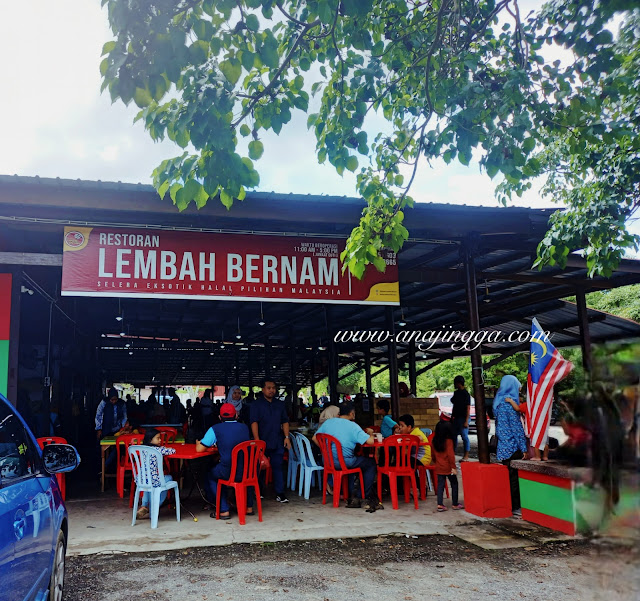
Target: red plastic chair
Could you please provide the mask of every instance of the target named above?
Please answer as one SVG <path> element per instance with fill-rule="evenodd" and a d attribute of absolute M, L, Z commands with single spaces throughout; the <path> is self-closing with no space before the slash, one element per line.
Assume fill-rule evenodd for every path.
<path fill-rule="evenodd" d="M 260 471 L 265 471 L 265 476 L 264 481 L 266 487 L 272 482 L 273 478 L 273 474 L 271 465 L 269 457 L 263 455 L 260 461 Z"/>
<path fill-rule="evenodd" d="M 410 501 L 409 482 L 413 491 L 415 509 L 418 509 L 418 494 L 415 473 L 415 469 L 412 465 L 412 458 L 414 462 L 420 440 L 416 435 L 392 435 L 385 439 L 383 448 L 385 455 L 385 465 L 377 468 L 378 475 L 377 480 L 378 498 L 382 498 L 382 475 L 386 475 L 389 479 L 389 484 L 393 510 L 399 509 L 397 484 L 399 476 L 405 480 L 404 492 L 405 504 Z M 392 456 L 391 449 L 395 449 L 395 465 L 390 464 Z"/>
<path fill-rule="evenodd" d="M 348 478 L 342 478 L 351 474 L 358 474 L 360 478 L 360 482 L 362 498 L 365 496 L 363 477 L 362 472 L 360 468 L 347 469 L 344 459 L 340 441 L 336 438 L 327 434 L 317 434 L 316 437 L 320 446 L 322 454 L 324 467 L 323 474 L 323 498 L 322 503 L 326 505 L 326 494 L 329 474 L 333 476 L 333 507 L 339 507 L 341 487 L 343 490 L 343 499 L 348 500 Z M 334 448 L 338 461 L 336 466 L 334 454 Z"/>
<path fill-rule="evenodd" d="M 127 434 L 116 437 L 117 468 L 116 475 L 116 483 L 118 495 L 122 498 L 124 497 L 124 479 L 127 471 L 132 472 L 133 470 L 128 451 L 130 444 L 138 445 L 143 443 L 144 435 L 138 434 Z"/>
<path fill-rule="evenodd" d="M 371 430 L 375 433 L 380 433 L 381 429 L 381 427 L 379 426 L 371 426 Z"/>
<path fill-rule="evenodd" d="M 178 431 L 176 428 L 167 426 L 157 426 L 155 429 L 159 431 L 161 435 L 163 444 L 169 443 L 173 443 L 177 437 Z"/>
<path fill-rule="evenodd" d="M 44 449 L 45 446 L 51 444 L 68 444 L 67 440 L 62 437 L 51 436 L 47 437 L 36 438 L 41 449 Z M 55 474 L 61 493 L 62 499 L 66 500 L 66 473 Z"/>
<path fill-rule="evenodd" d="M 254 487 L 259 521 L 262 522 L 262 510 L 258 480 L 259 466 L 266 448 L 266 442 L 259 440 L 251 440 L 239 444 L 234 447 L 232 454 L 231 477 L 227 480 L 218 480 L 218 489 L 216 497 L 216 519 L 220 519 L 220 499 L 223 492 L 220 486 L 228 486 L 234 488 L 240 525 L 245 525 L 246 517 L 247 487 Z M 244 456 L 242 476 L 239 482 L 235 480 L 238 466 L 238 458 L 241 452 Z"/>

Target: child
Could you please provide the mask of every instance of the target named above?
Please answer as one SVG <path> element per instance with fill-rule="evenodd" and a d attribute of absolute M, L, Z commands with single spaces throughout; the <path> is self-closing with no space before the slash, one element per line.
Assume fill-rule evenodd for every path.
<path fill-rule="evenodd" d="M 456 437 L 452 427 L 451 422 L 442 420 L 436 425 L 435 434 L 432 443 L 435 460 L 435 472 L 437 475 L 437 511 L 442 512 L 448 510 L 443 504 L 443 494 L 445 486 L 446 478 L 448 478 L 451 486 L 452 506 L 454 510 L 464 509 L 463 505 L 458 502 L 458 487 L 457 472 L 454 451 L 454 441 Z"/>
<path fill-rule="evenodd" d="M 176 449 L 161 446 L 161 433 L 153 427 L 146 430 L 143 441 L 143 445 L 154 447 L 160 451 L 162 455 L 171 455 L 176 453 Z M 142 519 L 149 518 L 149 514 L 150 492 L 144 492 L 141 503 L 142 505 L 136 515 L 138 519 Z M 159 486 L 161 484 L 159 478 L 159 471 L 156 457 L 152 456 L 150 459 L 152 483 Z M 163 504 L 167 496 L 167 490 L 161 491 L 159 506 Z M 173 478 L 169 475 L 165 475 L 165 481 L 169 481 Z"/>
<path fill-rule="evenodd" d="M 380 431 L 384 439 L 390 436 L 394 433 L 394 427 L 398 424 L 388 415 L 390 408 L 390 404 L 388 400 L 384 399 L 379 399 L 376 405 L 378 412 L 378 414 L 384 416 L 380 427 Z"/>

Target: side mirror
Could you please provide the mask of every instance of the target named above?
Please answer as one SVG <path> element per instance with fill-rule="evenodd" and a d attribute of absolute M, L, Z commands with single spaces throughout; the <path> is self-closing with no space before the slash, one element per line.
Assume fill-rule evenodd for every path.
<path fill-rule="evenodd" d="M 68 472 L 77 468 L 81 461 L 79 454 L 73 446 L 64 444 L 50 444 L 45 446 L 42 452 L 42 457 L 46 471 L 51 474 Z"/>

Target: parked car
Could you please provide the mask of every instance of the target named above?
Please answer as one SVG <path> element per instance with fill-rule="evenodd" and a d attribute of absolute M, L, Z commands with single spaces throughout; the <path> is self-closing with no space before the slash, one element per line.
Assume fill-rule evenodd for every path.
<path fill-rule="evenodd" d="M 50 444 L 41 451 L 35 438 L 22 418 L 4 396 L 0 395 L 0 582 L 2 586 L 1 598 L 5 601 L 61 601 L 63 593 L 65 561 L 68 527 L 68 517 L 55 474 L 73 470 L 79 465 L 80 458 L 75 448 L 69 445 Z"/>
<path fill-rule="evenodd" d="M 438 398 L 439 404 L 440 418 L 449 421 L 451 418 L 453 406 L 451 400 L 454 392 L 436 391 L 434 395 Z M 469 425 L 469 433 L 477 433 L 476 423 L 475 402 L 474 397 L 471 395 L 471 403 Z M 487 428 L 490 428 L 490 420 L 487 414 Z"/>

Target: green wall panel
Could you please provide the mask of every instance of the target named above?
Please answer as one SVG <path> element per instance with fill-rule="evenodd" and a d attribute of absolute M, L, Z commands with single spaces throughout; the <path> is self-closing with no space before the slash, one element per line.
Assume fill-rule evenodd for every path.
<path fill-rule="evenodd" d="M 563 520 L 574 523 L 574 505 L 573 494 L 570 489 L 565 489 L 541 483 L 523 479 L 519 480 L 522 507 L 534 511 Z"/>

